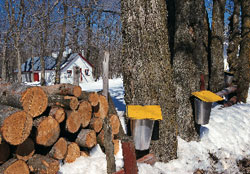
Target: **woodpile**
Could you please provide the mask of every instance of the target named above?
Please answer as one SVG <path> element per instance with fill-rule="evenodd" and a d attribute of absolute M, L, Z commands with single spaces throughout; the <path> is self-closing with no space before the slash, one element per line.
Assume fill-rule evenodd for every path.
<path fill-rule="evenodd" d="M 56 174 L 59 169 L 59 160 L 69 163 L 74 162 L 79 156 L 88 156 L 89 152 L 96 144 L 99 144 L 105 152 L 104 143 L 104 119 L 107 119 L 112 131 L 112 141 L 114 145 L 114 153 L 117 154 L 119 150 L 119 136 L 121 128 L 120 122 L 113 105 L 112 101 L 108 102 L 105 97 L 95 92 L 83 92 L 79 86 L 68 84 L 62 84 L 50 86 L 35 87 L 16 84 L 4 83 L 0 83 L 0 166 L 0 173 L 37 173 L 41 174 L 45 173 L 52 174 Z"/>

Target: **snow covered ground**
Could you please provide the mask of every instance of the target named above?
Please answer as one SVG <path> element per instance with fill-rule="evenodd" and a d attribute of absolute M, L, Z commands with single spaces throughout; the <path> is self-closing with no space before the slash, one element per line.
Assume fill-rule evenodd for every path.
<path fill-rule="evenodd" d="M 153 167 L 147 164 L 138 164 L 139 172 L 141 174 L 192 174 L 197 169 L 201 169 L 207 171 L 217 171 L 218 173 L 233 174 L 240 173 L 236 161 L 245 157 L 250 158 L 250 96 L 246 104 L 237 104 L 227 108 L 221 108 L 221 105 L 214 106 L 212 109 L 209 124 L 205 125 L 201 127 L 201 140 L 198 142 L 186 142 L 178 137 L 178 159 L 173 160 L 168 163 L 157 162 Z M 68 163 L 60 165 L 60 174 L 82 174 L 86 173 L 97 174 L 102 174 L 106 173 L 106 159 L 99 146 L 97 145 L 91 152 L 89 157 L 80 157 L 73 163 Z M 117 109 L 119 112 L 119 116 L 123 123 L 123 114 L 126 108 L 124 100 L 124 91 L 121 78 L 113 80 L 110 80 L 110 93 Z M 102 89 L 102 81 L 90 83 L 81 85 L 82 89 L 86 91 L 98 91 Z M 116 160 L 117 170 L 122 168 L 123 165 L 122 152 L 121 150 L 116 156 Z"/>

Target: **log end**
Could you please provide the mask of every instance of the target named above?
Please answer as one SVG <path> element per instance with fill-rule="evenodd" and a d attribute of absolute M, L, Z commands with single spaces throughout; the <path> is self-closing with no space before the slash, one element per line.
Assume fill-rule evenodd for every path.
<path fill-rule="evenodd" d="M 80 149 L 78 145 L 79 144 L 77 144 L 73 142 L 69 144 L 68 147 L 67 154 L 64 161 L 67 163 L 71 163 L 75 161 L 79 156 L 80 158 L 81 152 L 80 154 Z"/>
<path fill-rule="evenodd" d="M 22 160 L 18 160 L 14 162 L 10 165 L 4 170 L 4 174 L 13 174 L 17 173 L 24 174 L 28 174 L 30 173 L 28 165 Z"/>
<path fill-rule="evenodd" d="M 50 152 L 50 156 L 56 159 L 60 160 L 64 159 L 67 152 L 67 142 L 62 136 L 54 145 Z"/>
<path fill-rule="evenodd" d="M 93 106 L 97 106 L 99 102 L 99 96 L 97 92 L 93 92 L 89 94 L 89 98 L 88 99 L 91 105 Z"/>
<path fill-rule="evenodd" d="M 81 124 L 83 128 L 87 127 L 89 124 L 91 120 L 92 112 L 92 108 L 90 103 L 86 101 L 84 101 L 80 103 L 78 110 L 79 115 L 81 120 Z"/>
<path fill-rule="evenodd" d="M 26 161 L 32 157 L 35 151 L 34 143 L 32 139 L 28 138 L 23 142 L 23 143 L 18 146 L 16 152 L 17 158 L 21 160 Z"/>
<path fill-rule="evenodd" d="M 82 90 L 80 86 L 75 86 L 73 90 L 73 93 L 75 97 L 80 97 L 82 92 Z"/>
<path fill-rule="evenodd" d="M 10 155 L 10 150 L 9 146 L 6 142 L 2 142 L 0 145 L 0 155 L 1 153 L 0 158 L 0 164 L 1 164 L 8 160 L 8 159 Z"/>

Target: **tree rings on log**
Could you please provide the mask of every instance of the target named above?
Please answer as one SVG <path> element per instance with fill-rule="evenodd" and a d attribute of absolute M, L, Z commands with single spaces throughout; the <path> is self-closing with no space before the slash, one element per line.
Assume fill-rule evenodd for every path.
<path fill-rule="evenodd" d="M 0 173 L 5 174 L 28 174 L 30 173 L 28 165 L 22 160 L 11 159 L 9 160 L 1 166 Z"/>
<path fill-rule="evenodd" d="M 55 106 L 51 107 L 49 114 L 49 115 L 54 117 L 58 122 L 59 123 L 63 122 L 65 118 L 65 112 L 63 108 Z"/>
<path fill-rule="evenodd" d="M 23 144 L 18 145 L 16 152 L 17 157 L 18 159 L 26 161 L 32 157 L 35 151 L 34 143 L 32 139 L 28 138 L 22 143 Z"/>
<path fill-rule="evenodd" d="M 81 125 L 81 121 L 78 111 L 67 111 L 66 129 L 68 132 L 72 133 L 76 133 L 79 129 Z"/>
<path fill-rule="evenodd" d="M 120 125 L 120 121 L 118 117 L 119 116 L 112 114 L 114 115 L 110 115 L 109 118 L 109 123 L 111 126 L 112 130 L 112 134 L 116 135 L 117 134 L 119 133 Z"/>
<path fill-rule="evenodd" d="M 64 99 L 68 100 L 66 99 L 70 100 L 69 106 L 71 107 L 69 108 L 75 111 L 78 107 L 79 105 L 79 102 L 77 98 L 78 97 L 69 96 L 65 96 Z"/>
<path fill-rule="evenodd" d="M 39 125 L 38 124 L 37 130 L 36 143 L 45 146 L 50 146 L 54 143 L 55 143 L 58 138 L 60 133 L 60 129 L 59 124 L 53 117 L 49 116 L 47 118 L 43 119 Z"/>
<path fill-rule="evenodd" d="M 88 99 L 91 105 L 93 106 L 97 106 L 99 102 L 99 96 L 97 92 L 93 92 L 89 94 L 89 98 Z"/>
<path fill-rule="evenodd" d="M 4 121 L 1 129 L 3 138 L 9 143 L 13 145 L 18 145 L 24 142 L 29 135 L 32 128 L 33 120 L 31 116 L 27 113 L 24 111 L 19 111 L 7 117 Z"/>
<path fill-rule="evenodd" d="M 61 160 L 65 158 L 67 151 L 67 142 L 62 136 L 53 146 L 50 152 L 49 153 L 50 156 L 56 159 Z"/>
<path fill-rule="evenodd" d="M 79 157 L 80 157 L 80 147 L 75 143 L 73 142 L 68 145 L 67 154 L 65 158 L 64 162 L 68 163 L 72 163 L 73 162 Z"/>
<path fill-rule="evenodd" d="M 59 170 L 59 161 L 58 161 L 47 156 L 43 156 L 38 154 L 35 154 L 32 158 L 27 161 L 28 165 L 31 172 L 37 174 L 56 174 Z"/>
<path fill-rule="evenodd" d="M 77 144 L 82 147 L 91 148 L 97 144 L 96 136 L 96 132 L 94 130 L 88 129 L 82 129 L 80 133 L 78 135 L 76 141 Z"/>
<path fill-rule="evenodd" d="M 46 94 L 43 90 L 42 88 L 38 87 L 31 87 L 33 88 L 28 88 L 23 94 L 21 100 L 23 108 L 23 109 L 33 117 L 35 117 L 41 115 L 46 109 L 48 105 L 48 98 Z"/>
<path fill-rule="evenodd" d="M 82 101 L 79 106 L 78 110 L 79 116 L 81 120 L 81 124 L 83 128 L 87 127 L 89 124 L 91 119 L 92 113 L 92 108 L 90 103 L 86 101 Z"/>
<path fill-rule="evenodd" d="M 95 117 L 91 119 L 90 124 L 90 128 L 91 128 L 97 133 L 101 131 L 103 124 L 103 120 L 100 118 Z"/>
<path fill-rule="evenodd" d="M 5 143 L 7 142 L 2 142 L 0 145 L 0 164 L 1 164 L 8 160 L 8 159 L 10 155 L 10 151 L 9 144 Z"/>
<path fill-rule="evenodd" d="M 99 97 L 99 108 L 98 112 L 94 112 L 94 115 L 97 117 L 99 117 L 103 119 L 107 116 L 108 112 L 109 106 L 108 102 L 105 96 L 101 95 Z"/>

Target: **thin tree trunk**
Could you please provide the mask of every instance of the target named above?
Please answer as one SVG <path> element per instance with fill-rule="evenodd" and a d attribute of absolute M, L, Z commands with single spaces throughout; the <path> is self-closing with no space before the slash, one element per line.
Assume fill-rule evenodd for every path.
<path fill-rule="evenodd" d="M 242 0 L 241 4 L 242 14 L 242 36 L 241 34 L 242 39 L 240 45 L 240 52 L 238 64 L 237 75 L 238 78 L 236 84 L 237 82 L 237 95 L 238 101 L 246 103 L 246 100 L 248 96 L 248 92 L 250 79 L 250 59 L 249 61 L 250 55 L 250 1 L 248 0 Z"/>
<path fill-rule="evenodd" d="M 7 45 L 9 34 L 9 32 L 7 32 L 6 36 L 5 34 L 4 43 L 3 49 L 2 53 L 3 51 L 2 62 L 2 70 L 1 74 L 2 80 L 6 81 L 7 79 Z"/>
<path fill-rule="evenodd" d="M 56 84 L 60 84 L 60 76 L 61 60 L 62 62 L 64 48 L 66 35 L 66 26 L 67 22 L 66 24 L 67 15 L 68 7 L 65 1 L 63 3 L 64 13 L 64 17 L 62 29 L 62 33 L 60 45 L 60 49 L 59 54 L 57 60 L 56 69 L 56 73 L 55 78 L 56 76 L 55 83 Z"/>
<path fill-rule="evenodd" d="M 22 81 L 22 74 L 21 63 L 22 65 L 21 59 L 22 61 L 21 55 L 19 43 L 17 43 L 15 47 L 16 47 L 17 55 L 17 61 L 18 75 L 17 73 L 18 82 L 21 83 Z M 16 42 L 19 42 L 19 38 L 18 38 Z"/>
<path fill-rule="evenodd" d="M 200 90 L 200 75 L 207 75 L 208 70 L 207 55 L 205 46 L 205 42 L 207 37 L 207 29 L 204 23 L 205 13 L 205 7 L 203 1 L 184 0 L 180 0 L 175 2 L 176 10 L 176 20 L 175 43 L 175 51 L 173 63 L 174 69 L 176 92 L 176 96 L 178 105 L 177 116 L 178 126 L 178 130 L 179 136 L 183 139 L 187 141 L 197 140 L 199 136 L 195 124 L 194 120 L 192 102 L 190 99 L 191 93 Z"/>
<path fill-rule="evenodd" d="M 160 123 L 160 139 L 151 143 L 151 150 L 158 158 L 158 160 L 166 162 L 177 157 L 177 134 L 176 107 L 175 90 L 173 84 L 172 70 L 170 62 L 170 54 L 168 42 L 168 33 L 166 21 L 167 12 L 165 0 L 156 0 L 142 1 L 138 0 L 132 1 L 122 0 L 121 3 L 122 14 L 123 52 L 123 72 L 125 92 L 125 98 L 126 104 L 135 105 L 160 105 L 162 110 L 163 119 Z"/>
<path fill-rule="evenodd" d="M 228 53 L 228 58 L 229 68 L 230 72 L 235 73 L 235 72 L 237 68 L 237 60 L 238 48 L 240 40 L 240 27 L 239 29 L 240 21 L 240 1 L 238 0 L 234 0 L 234 10 L 233 14 L 230 19 L 230 29 L 229 46 L 227 51 Z"/>
<path fill-rule="evenodd" d="M 224 47 L 223 49 L 224 35 L 224 16 L 226 0 L 214 0 L 213 3 L 213 10 L 212 25 L 212 29 L 211 50 L 211 71 L 209 84 L 210 88 L 211 91 L 216 92 L 222 90 L 224 86 L 224 62 L 223 55 Z"/>

